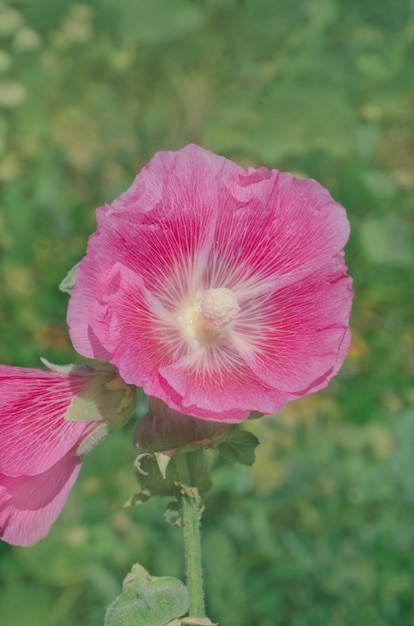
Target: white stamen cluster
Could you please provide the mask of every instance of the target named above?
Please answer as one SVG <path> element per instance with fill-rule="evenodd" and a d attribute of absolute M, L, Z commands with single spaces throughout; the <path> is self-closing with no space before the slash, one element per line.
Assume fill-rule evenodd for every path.
<path fill-rule="evenodd" d="M 229 289 L 225 288 L 213 288 L 207 290 L 200 296 L 186 306 L 179 318 L 181 329 L 186 339 L 196 347 L 210 345 L 223 338 L 223 331 L 237 315 L 240 309 L 237 299 L 233 292 Z"/>
<path fill-rule="evenodd" d="M 200 308 L 203 318 L 210 323 L 213 328 L 225 328 L 236 316 L 240 309 L 237 299 L 232 291 L 227 288 L 215 288 L 206 290 L 201 299 Z"/>

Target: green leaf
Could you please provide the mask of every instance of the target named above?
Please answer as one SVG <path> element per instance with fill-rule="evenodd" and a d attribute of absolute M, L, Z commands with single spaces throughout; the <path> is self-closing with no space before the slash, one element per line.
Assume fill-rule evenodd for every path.
<path fill-rule="evenodd" d="M 108 607 L 105 614 L 104 626 L 165 626 L 173 620 L 182 616 L 189 610 L 189 598 L 187 588 L 180 580 L 173 577 L 152 577 L 140 564 L 135 564 L 123 583 L 123 591 Z"/>
<path fill-rule="evenodd" d="M 259 445 L 259 441 L 257 437 L 248 431 L 237 428 L 226 431 L 223 442 L 216 447 L 221 455 L 228 460 L 244 465 L 251 466 L 255 460 L 255 448 Z"/>

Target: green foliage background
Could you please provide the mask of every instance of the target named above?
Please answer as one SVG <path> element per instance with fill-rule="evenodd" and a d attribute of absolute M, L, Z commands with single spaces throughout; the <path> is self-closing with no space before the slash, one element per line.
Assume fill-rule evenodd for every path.
<path fill-rule="evenodd" d="M 347 208 L 353 231 L 346 255 L 354 279 L 353 346 L 343 370 L 327 391 L 291 404 L 277 416 L 257 421 L 250 426 L 263 441 L 254 469 L 235 468 L 216 462 L 215 483 L 204 517 L 205 570 L 209 615 L 224 626 L 406 626 L 414 623 L 414 335 L 413 198 L 414 176 L 414 2 L 407 0 L 92 0 L 81 4 L 67 0 L 0 0 L 0 363 L 37 367 L 41 354 L 57 364 L 76 360 L 65 327 L 66 297 L 56 289 L 60 280 L 84 253 L 88 236 L 95 228 L 94 209 L 126 189 L 141 166 L 158 150 L 175 149 L 193 141 L 246 165 L 263 165 L 317 178 Z M 136 488 L 132 467 L 131 427 L 107 440 L 85 460 L 83 472 L 62 514 L 47 539 L 30 549 L 0 545 L 0 622 L 17 626 L 70 626 L 103 624 L 103 607 L 116 595 L 132 561 L 139 561 L 153 573 L 183 576 L 180 533 L 162 520 L 163 502 L 125 510 L 122 505 Z"/>

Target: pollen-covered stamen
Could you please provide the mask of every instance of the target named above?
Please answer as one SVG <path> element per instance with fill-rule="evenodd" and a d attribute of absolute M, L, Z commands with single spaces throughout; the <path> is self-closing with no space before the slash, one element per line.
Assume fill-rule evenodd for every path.
<path fill-rule="evenodd" d="M 230 289 L 224 287 L 208 289 L 203 295 L 200 304 L 200 311 L 202 316 L 213 328 L 218 329 L 226 327 L 236 316 L 240 310 L 240 307 L 236 297 Z"/>
<path fill-rule="evenodd" d="M 226 329 L 233 319 L 236 317 L 240 310 L 237 298 L 231 290 L 226 288 L 213 288 L 197 294 L 190 300 L 183 304 L 182 308 L 177 313 L 177 323 L 182 335 L 193 349 L 197 349 L 215 345 L 228 339 Z"/>

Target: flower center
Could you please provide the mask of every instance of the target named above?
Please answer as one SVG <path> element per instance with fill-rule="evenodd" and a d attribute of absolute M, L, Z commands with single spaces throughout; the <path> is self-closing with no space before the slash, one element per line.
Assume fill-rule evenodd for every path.
<path fill-rule="evenodd" d="M 214 344 L 221 340 L 225 335 L 225 329 L 237 315 L 240 309 L 237 299 L 233 292 L 229 289 L 225 288 L 213 288 L 206 291 L 201 295 L 197 297 L 184 308 L 178 318 L 182 333 L 187 340 L 196 347 Z"/>
<path fill-rule="evenodd" d="M 240 309 L 237 299 L 232 291 L 226 288 L 213 288 L 206 291 L 201 298 L 200 307 L 201 315 L 212 327 L 217 329 L 226 327 L 236 316 Z"/>

